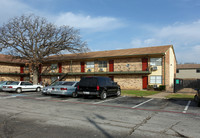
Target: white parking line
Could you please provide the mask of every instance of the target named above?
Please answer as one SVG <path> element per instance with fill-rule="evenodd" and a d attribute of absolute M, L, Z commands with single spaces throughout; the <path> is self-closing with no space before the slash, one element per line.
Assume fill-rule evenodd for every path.
<path fill-rule="evenodd" d="M 125 97 L 126 96 L 123 96 L 119 97 L 112 99 L 105 100 L 98 102 L 92 103 L 94 104 L 98 104 L 110 101 L 118 99 Z"/>
<path fill-rule="evenodd" d="M 152 98 L 148 100 L 137 105 L 132 107 L 132 108 L 136 108 L 154 99 Z"/>
<path fill-rule="evenodd" d="M 17 96 L 8 96 L 4 97 L 0 97 L 0 99 L 4 99 L 15 98 Z"/>
<path fill-rule="evenodd" d="M 187 113 L 186 112 L 188 109 L 191 102 L 192 101 L 188 101 L 188 102 L 183 112 L 183 113 Z"/>

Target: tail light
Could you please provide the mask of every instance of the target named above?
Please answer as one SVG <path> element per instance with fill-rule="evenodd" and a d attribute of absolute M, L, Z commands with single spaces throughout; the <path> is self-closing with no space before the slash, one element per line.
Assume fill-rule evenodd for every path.
<path fill-rule="evenodd" d="M 79 84 L 77 87 L 78 91 L 79 89 Z"/>
<path fill-rule="evenodd" d="M 51 89 L 54 90 L 54 88 Z"/>
<path fill-rule="evenodd" d="M 99 86 L 97 84 L 97 90 L 99 90 Z"/>
<path fill-rule="evenodd" d="M 3 88 L 6 88 L 6 86 L 3 86 Z"/>
<path fill-rule="evenodd" d="M 60 88 L 60 90 L 67 90 L 67 88 Z"/>
<path fill-rule="evenodd" d="M 7 87 L 10 88 L 14 88 L 11 86 Z"/>

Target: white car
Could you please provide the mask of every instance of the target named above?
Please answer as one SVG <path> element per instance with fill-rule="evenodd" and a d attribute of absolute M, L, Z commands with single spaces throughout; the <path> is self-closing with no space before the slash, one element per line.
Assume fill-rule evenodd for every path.
<path fill-rule="evenodd" d="M 33 91 L 40 92 L 43 87 L 42 85 L 33 85 L 32 83 L 25 81 L 16 81 L 12 82 L 12 83 L 8 85 L 4 85 L 2 90 L 4 91 L 13 92 L 21 93 L 23 91 Z"/>

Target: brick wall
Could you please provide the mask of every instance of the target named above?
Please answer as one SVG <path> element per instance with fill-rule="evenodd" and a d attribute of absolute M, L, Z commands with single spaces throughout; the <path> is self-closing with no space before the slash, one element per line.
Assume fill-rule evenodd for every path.
<path fill-rule="evenodd" d="M 18 76 L 12 76 L 4 75 L 0 75 L 0 81 L 20 81 L 20 77 Z"/>
<path fill-rule="evenodd" d="M 0 72 L 3 73 L 20 73 L 20 65 L 16 66 L 18 65 L 14 66 L 16 65 L 9 65 L 1 64 L 0 67 Z"/>

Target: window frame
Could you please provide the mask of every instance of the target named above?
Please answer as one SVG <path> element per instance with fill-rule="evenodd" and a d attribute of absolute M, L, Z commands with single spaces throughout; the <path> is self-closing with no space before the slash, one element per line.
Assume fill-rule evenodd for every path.
<path fill-rule="evenodd" d="M 162 84 L 162 76 L 160 75 L 154 75 L 150 76 L 150 84 Z M 152 77 L 155 77 L 154 81 L 153 79 L 152 81 Z M 158 79 L 158 77 L 159 77 L 159 78 Z"/>
<path fill-rule="evenodd" d="M 87 62 L 86 63 L 86 68 L 94 68 L 95 64 L 94 65 L 94 61 L 89 61 Z M 93 64 L 90 64 L 91 63 Z"/>
<path fill-rule="evenodd" d="M 98 61 L 98 67 L 101 68 L 107 68 L 107 61 Z"/>
<path fill-rule="evenodd" d="M 162 66 L 162 58 L 150 58 L 150 65 L 155 66 Z"/>

